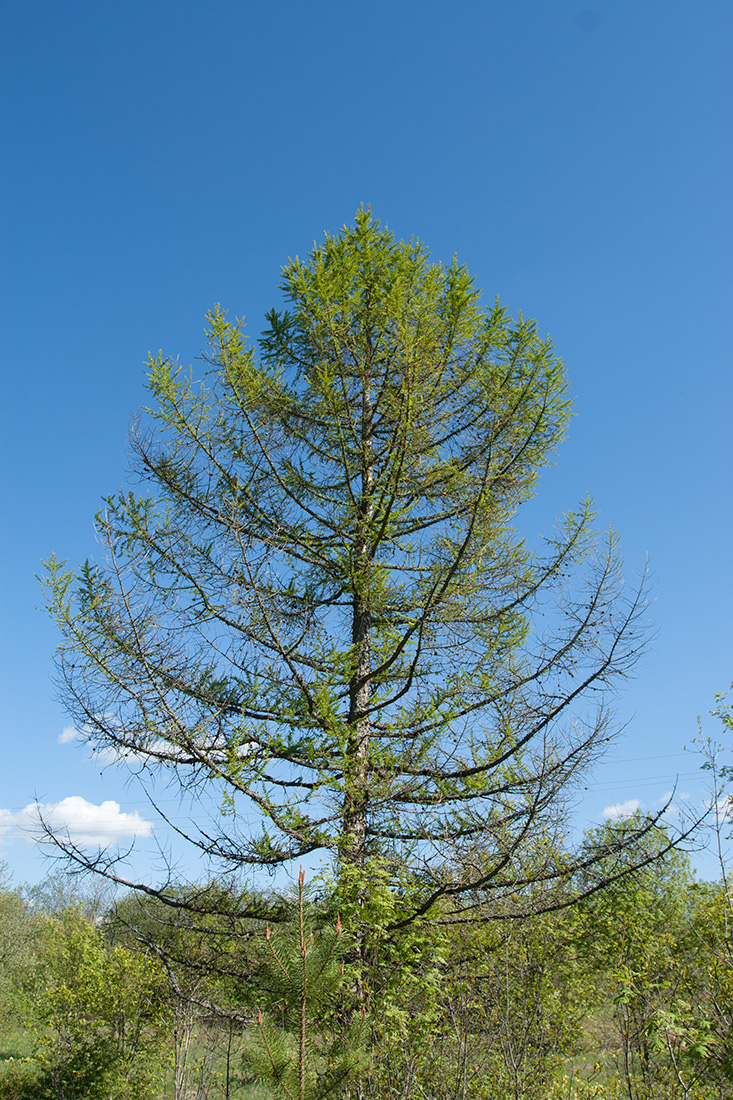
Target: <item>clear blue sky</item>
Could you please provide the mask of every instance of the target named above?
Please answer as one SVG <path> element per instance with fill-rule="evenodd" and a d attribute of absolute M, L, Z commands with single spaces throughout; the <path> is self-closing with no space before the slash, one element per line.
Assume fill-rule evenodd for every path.
<path fill-rule="evenodd" d="M 51 549 L 75 562 L 96 552 L 91 521 L 103 494 L 120 488 L 125 474 L 127 420 L 145 399 L 143 360 L 158 348 L 189 363 L 202 347 L 204 313 L 215 301 L 246 317 L 256 335 L 264 310 L 276 304 L 280 264 L 348 221 L 363 201 L 400 236 L 418 235 L 443 261 L 458 253 L 490 298 L 535 318 L 565 358 L 577 414 L 568 439 L 523 522 L 527 529 L 544 530 L 588 492 L 599 504 L 599 524 L 618 528 L 631 575 L 649 559 L 656 586 L 655 639 L 618 706 L 628 729 L 609 763 L 598 771 L 578 814 L 583 826 L 628 799 L 651 807 L 681 774 L 680 791 L 703 798 L 696 760 L 681 751 L 733 676 L 731 636 L 731 135 L 733 7 L 728 0 L 485 0 L 481 2 L 297 0 L 124 0 L 28 0 L 5 6 L 3 25 L 2 247 L 3 497 L 2 767 L 0 771 L 0 853 L 21 881 L 46 873 L 37 848 L 15 835 L 32 797 L 88 817 L 92 831 L 101 802 L 118 801 L 120 832 L 151 816 L 137 788 L 113 768 L 100 773 L 73 741 L 58 742 L 67 721 L 51 685 L 55 631 L 43 617 L 35 575 Z"/>

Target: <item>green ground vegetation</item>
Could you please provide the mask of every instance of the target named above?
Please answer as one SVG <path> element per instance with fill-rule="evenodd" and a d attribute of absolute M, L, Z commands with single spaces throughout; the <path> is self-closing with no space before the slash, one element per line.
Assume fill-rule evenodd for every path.
<path fill-rule="evenodd" d="M 662 1100 L 724 1100 L 733 1094 L 733 899 L 725 884 L 696 882 L 684 853 L 675 852 L 564 910 L 498 921 L 478 906 L 471 920 L 450 917 L 413 926 L 409 940 L 382 937 L 367 961 L 352 962 L 353 937 L 336 912 L 336 890 L 323 885 L 269 898 L 273 920 L 212 918 L 207 927 L 184 915 L 170 921 L 156 901 L 127 895 L 96 913 L 76 886 L 77 900 L 65 909 L 48 911 L 25 890 L 6 884 L 0 895 L 0 1097 L 4 1100 L 208 1100 L 296 1100 L 326 1097 L 372 1100 L 561 1100 Z M 384 890 L 373 906 L 388 927 L 391 902 Z M 197 889 L 221 895 L 232 888 L 210 883 Z"/>

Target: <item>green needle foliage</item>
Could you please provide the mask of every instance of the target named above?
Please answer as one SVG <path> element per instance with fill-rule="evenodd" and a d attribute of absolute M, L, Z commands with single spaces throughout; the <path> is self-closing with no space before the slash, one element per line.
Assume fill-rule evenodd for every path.
<path fill-rule="evenodd" d="M 578 861 L 537 858 L 537 836 L 562 840 L 564 805 L 614 732 L 604 700 L 632 666 L 639 646 L 640 592 L 623 586 L 615 537 L 597 538 L 588 502 L 568 514 L 535 554 L 512 527 L 516 510 L 531 497 L 566 430 L 570 410 L 563 364 L 531 320 L 511 318 L 498 303 L 487 308 L 464 266 L 434 264 L 420 241 L 399 241 L 363 208 L 352 225 L 283 269 L 284 311 L 270 313 L 258 349 L 246 342 L 242 325 L 217 307 L 208 317 L 209 346 L 200 380 L 161 354 L 149 360 L 150 409 L 132 431 L 133 469 L 141 487 L 108 497 L 96 523 L 105 557 L 74 572 L 51 558 L 46 586 L 49 607 L 64 634 L 58 657 L 61 688 L 77 726 L 94 748 L 133 760 L 143 781 L 158 770 L 214 814 L 187 838 L 221 870 L 282 866 L 319 852 L 352 877 L 357 908 L 366 904 L 368 866 L 377 866 L 397 898 L 394 929 L 428 914 L 455 916 L 493 893 L 503 914 L 519 913 L 531 882 L 544 884 L 531 903 L 547 909 L 565 903 Z M 114 861 L 74 849 L 58 838 L 75 859 L 117 879 Z"/>
<path fill-rule="evenodd" d="M 284 1100 L 318 1100 L 336 1094 L 361 1065 L 365 1012 L 347 1013 L 343 961 L 349 944 L 338 918 L 333 929 L 316 931 L 311 914 L 306 914 L 304 899 L 304 874 L 301 867 L 298 885 L 297 920 L 273 933 L 268 923 L 265 934 L 269 957 L 265 964 L 263 988 L 270 996 L 272 1008 L 269 1019 L 258 1008 L 256 1044 L 248 1053 L 246 1060 L 258 1081 L 269 1081 Z"/>

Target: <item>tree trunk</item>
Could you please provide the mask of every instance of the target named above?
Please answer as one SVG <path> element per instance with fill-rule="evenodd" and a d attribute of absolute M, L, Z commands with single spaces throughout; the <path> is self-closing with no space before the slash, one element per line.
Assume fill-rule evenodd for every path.
<path fill-rule="evenodd" d="M 370 719 L 367 713 L 370 705 L 371 635 L 372 616 L 370 604 L 369 579 L 371 560 L 370 530 L 373 517 L 374 500 L 373 416 L 370 373 L 367 369 L 364 376 L 361 426 L 362 450 L 361 499 L 358 507 L 353 560 L 352 642 L 354 655 L 354 666 L 350 683 L 349 734 L 346 765 L 341 860 L 363 868 L 366 858 L 368 806 L 369 800 L 369 755 Z"/>

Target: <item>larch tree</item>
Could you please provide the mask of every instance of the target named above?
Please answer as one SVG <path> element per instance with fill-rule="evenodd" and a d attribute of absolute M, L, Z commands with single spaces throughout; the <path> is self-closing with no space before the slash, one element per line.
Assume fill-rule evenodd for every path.
<path fill-rule="evenodd" d="M 63 635 L 58 658 L 63 693 L 78 729 L 93 747 L 129 758 L 144 779 L 157 770 L 215 811 L 186 837 L 222 869 L 292 865 L 321 853 L 363 893 L 373 872 L 403 897 L 395 924 L 500 898 L 505 909 L 533 884 L 543 895 L 536 907 L 563 905 L 579 861 L 566 850 L 558 857 L 566 803 L 615 732 L 605 700 L 636 659 L 643 596 L 622 581 L 615 537 L 595 535 L 589 503 L 570 513 L 537 551 L 529 548 L 512 525 L 516 510 L 531 497 L 566 430 L 570 411 L 564 366 L 533 322 L 481 304 L 479 292 L 464 266 L 434 264 L 420 241 L 401 242 L 362 208 L 353 224 L 283 269 L 284 311 L 270 313 L 258 346 L 247 344 L 242 325 L 217 307 L 208 317 L 209 343 L 200 380 L 160 354 L 149 361 L 150 408 L 132 430 L 132 457 L 138 487 L 107 498 L 96 522 L 104 557 L 73 572 L 52 558 L 46 591 Z M 60 838 L 76 860 L 116 877 L 115 855 L 85 853 Z"/>

